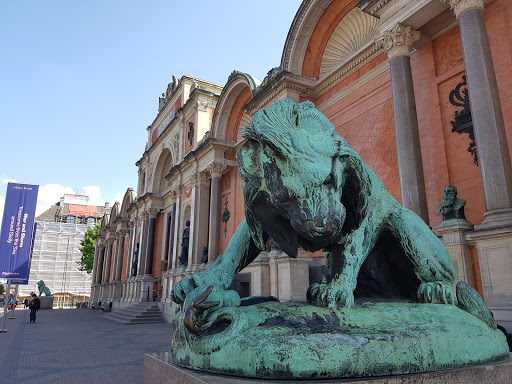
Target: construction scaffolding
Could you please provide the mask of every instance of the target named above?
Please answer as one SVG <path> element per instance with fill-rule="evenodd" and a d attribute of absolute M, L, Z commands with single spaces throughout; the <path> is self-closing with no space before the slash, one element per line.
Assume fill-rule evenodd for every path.
<path fill-rule="evenodd" d="M 73 306 L 78 302 L 88 301 L 90 292 L 92 274 L 79 271 L 77 263 L 81 258 L 80 244 L 89 225 L 46 221 L 36 222 L 36 226 L 30 273 L 28 285 L 21 285 L 18 297 L 21 298 L 29 296 L 32 291 L 38 294 L 37 282 L 42 279 L 54 297 L 54 307 L 62 307 Z"/>

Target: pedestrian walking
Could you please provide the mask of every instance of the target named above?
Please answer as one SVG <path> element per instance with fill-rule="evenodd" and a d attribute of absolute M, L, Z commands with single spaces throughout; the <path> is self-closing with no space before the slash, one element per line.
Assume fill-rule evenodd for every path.
<path fill-rule="evenodd" d="M 30 314 L 30 323 L 35 323 L 36 321 L 36 312 L 39 310 L 40 306 L 40 300 L 38 299 L 36 293 L 32 294 L 32 299 L 30 303 L 29 302 Z"/>

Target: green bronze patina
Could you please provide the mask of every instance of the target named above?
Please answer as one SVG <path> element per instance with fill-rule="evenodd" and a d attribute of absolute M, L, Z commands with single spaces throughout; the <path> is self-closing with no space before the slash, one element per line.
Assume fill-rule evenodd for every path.
<path fill-rule="evenodd" d="M 431 371 L 497 360 L 509 356 L 504 335 L 497 330 L 488 310 L 476 291 L 467 285 L 459 284 L 457 290 L 458 308 L 453 293 L 454 267 L 446 248 L 418 216 L 398 203 L 386 190 L 380 180 L 336 131 L 328 119 L 309 102 L 296 104 L 291 100 L 279 100 L 269 108 L 258 111 L 243 133 L 247 141 L 237 153 L 244 194 L 246 219 L 235 232 L 226 250 L 204 273 L 185 278 L 173 287 L 172 297 L 182 310 L 174 318 L 172 355 L 176 364 L 204 371 L 265 378 L 323 378 L 373 376 Z M 309 304 L 260 303 L 257 299 L 241 300 L 237 293 L 229 288 L 235 276 L 263 250 L 270 236 L 290 257 L 296 257 L 298 247 L 311 251 L 324 250 L 330 275 L 310 286 L 307 293 Z"/>
<path fill-rule="evenodd" d="M 43 280 L 41 280 L 37 282 L 38 289 L 39 291 L 39 296 L 37 297 L 41 297 L 43 294 L 47 297 L 52 297 L 51 293 L 49 289 L 45 284 Z"/>

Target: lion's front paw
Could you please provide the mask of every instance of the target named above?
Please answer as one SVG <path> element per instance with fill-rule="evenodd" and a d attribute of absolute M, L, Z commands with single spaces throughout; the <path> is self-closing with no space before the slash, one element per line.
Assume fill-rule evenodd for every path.
<path fill-rule="evenodd" d="M 440 281 L 436 281 L 434 282 L 426 282 L 421 284 L 418 290 L 417 296 L 419 301 L 424 303 L 445 304 L 454 304 L 454 297 L 452 288 L 451 284 Z"/>
<path fill-rule="evenodd" d="M 308 288 L 307 295 L 307 301 L 312 304 L 327 307 L 334 309 L 345 308 L 351 308 L 354 303 L 354 296 L 352 290 L 332 284 L 319 284 L 315 283 Z"/>

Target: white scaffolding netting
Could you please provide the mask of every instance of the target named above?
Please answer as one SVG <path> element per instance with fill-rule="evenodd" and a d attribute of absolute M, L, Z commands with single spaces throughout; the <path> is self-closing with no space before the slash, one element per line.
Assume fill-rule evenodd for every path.
<path fill-rule="evenodd" d="M 36 227 L 33 251 L 28 285 L 19 285 L 19 297 L 28 296 L 32 292 L 38 293 L 37 282 L 42 279 L 53 295 L 57 294 L 74 296 L 78 300 L 90 295 L 91 279 L 92 275 L 78 270 L 79 267 L 77 263 L 81 258 L 80 244 L 88 227 L 88 225 L 64 223 L 59 223 L 47 221 L 43 222 L 36 222 Z"/>

